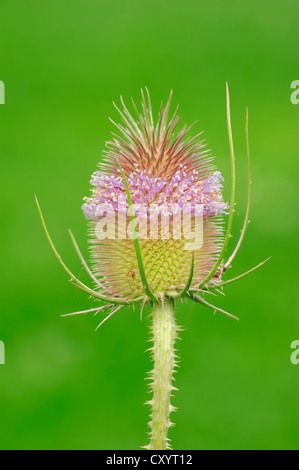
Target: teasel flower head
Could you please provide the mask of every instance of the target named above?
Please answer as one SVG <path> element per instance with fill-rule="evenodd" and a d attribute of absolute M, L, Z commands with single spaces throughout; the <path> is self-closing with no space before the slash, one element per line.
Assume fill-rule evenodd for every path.
<path fill-rule="evenodd" d="M 90 222 L 90 232 L 94 274 L 101 283 L 103 295 L 118 297 L 122 300 L 139 298 L 145 295 L 133 238 L 127 235 L 131 224 L 129 208 L 128 190 L 136 216 L 138 211 L 138 241 L 145 277 L 153 298 L 178 297 L 186 285 L 192 268 L 192 281 L 189 288 L 196 288 L 210 271 L 221 249 L 222 231 L 220 215 L 229 208 L 222 198 L 222 176 L 212 165 L 212 159 L 199 135 L 194 138 L 188 137 L 190 128 L 184 126 L 179 132 L 175 131 L 181 121 L 176 112 L 169 120 L 170 97 L 165 107 L 161 109 L 156 123 L 154 123 L 149 93 L 146 100 L 142 93 L 142 113 L 138 113 L 135 121 L 122 100 L 123 109 L 119 111 L 123 123 L 115 124 L 121 135 L 108 142 L 103 162 L 99 166 L 99 170 L 92 174 L 91 183 L 93 188 L 91 197 L 86 198 L 82 208 L 86 217 Z M 104 235 L 111 235 L 105 238 L 98 233 L 106 225 Z M 198 222 L 196 227 L 196 209 Z M 190 242 L 192 235 L 194 242 Z"/>
<path fill-rule="evenodd" d="M 227 85 L 227 119 L 231 164 L 231 194 L 229 203 L 224 201 L 222 195 L 223 178 L 213 165 L 213 159 L 200 134 L 190 136 L 191 126 L 182 125 L 177 110 L 170 116 L 171 94 L 164 108 L 162 104 L 156 122 L 153 114 L 149 92 L 142 93 L 141 111 L 132 100 L 135 118 L 121 99 L 122 109 L 115 106 L 119 113 L 121 122 L 114 124 L 118 131 L 107 144 L 99 169 L 93 173 L 90 181 L 92 188 L 82 207 L 85 216 L 88 220 L 92 267 L 88 266 L 71 231 L 70 236 L 82 264 L 93 281 L 93 287 L 87 286 L 72 273 L 62 260 L 49 234 L 37 199 L 37 206 L 46 235 L 55 255 L 76 286 L 85 291 L 102 304 L 93 308 L 65 315 L 107 311 L 107 315 L 98 326 L 127 305 L 140 306 L 141 315 L 146 303 L 150 304 L 152 312 L 152 332 L 154 368 L 150 375 L 151 381 L 152 399 L 148 402 L 151 406 L 150 437 L 149 449 L 162 449 L 169 448 L 167 432 L 171 424 L 169 417 L 174 408 L 170 403 L 173 387 L 173 374 L 176 363 L 174 344 L 179 330 L 175 320 L 174 308 L 177 301 L 192 300 L 231 317 L 237 318 L 207 301 L 205 295 L 222 291 L 223 287 L 253 271 L 266 261 L 233 279 L 223 281 L 222 277 L 231 265 L 242 243 L 249 220 L 251 184 L 248 133 L 248 112 L 246 112 L 246 132 L 248 175 L 248 200 L 244 222 L 240 237 L 229 258 L 224 260 L 231 234 L 235 202 L 235 160 L 231 124 L 229 94 Z M 228 218 L 225 231 L 223 215 Z"/>

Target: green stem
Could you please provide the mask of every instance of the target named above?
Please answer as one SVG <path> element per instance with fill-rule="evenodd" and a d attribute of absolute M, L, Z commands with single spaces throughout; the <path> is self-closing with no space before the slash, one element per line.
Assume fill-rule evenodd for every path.
<path fill-rule="evenodd" d="M 174 302 L 166 299 L 164 303 L 154 303 L 152 311 L 152 339 L 154 344 L 152 348 L 154 364 L 154 368 L 152 372 L 152 384 L 153 398 L 149 403 L 152 407 L 150 427 L 151 429 L 151 437 L 150 444 L 146 447 L 151 450 L 166 450 L 169 446 L 167 437 L 168 429 L 172 424 L 169 419 L 170 412 L 175 410 L 170 403 L 172 392 L 176 388 L 172 385 L 175 362 L 175 354 L 174 345 L 178 329 L 175 323 L 174 310 Z"/>

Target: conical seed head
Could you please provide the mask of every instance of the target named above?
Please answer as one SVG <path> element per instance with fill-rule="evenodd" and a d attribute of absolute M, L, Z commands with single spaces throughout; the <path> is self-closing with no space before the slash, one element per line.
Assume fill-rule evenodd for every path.
<path fill-rule="evenodd" d="M 175 112 L 174 116 L 168 121 L 170 99 L 159 115 L 158 122 L 154 125 L 149 96 L 146 104 L 143 94 L 142 115 L 137 111 L 136 122 L 124 105 L 121 114 L 122 124 L 116 126 L 123 134 L 107 144 L 108 150 L 105 154 L 99 170 L 92 175 L 91 183 L 94 188 L 91 197 L 85 199 L 83 210 L 86 218 L 90 220 L 90 240 L 94 273 L 101 281 L 104 293 L 109 296 L 134 299 L 145 296 L 137 259 L 131 225 L 126 187 L 127 182 L 135 213 L 144 272 L 152 293 L 157 297 L 166 295 L 176 297 L 188 281 L 192 264 L 192 253 L 194 253 L 194 268 L 192 282 L 190 288 L 196 288 L 210 271 L 221 248 L 222 238 L 221 213 L 228 207 L 222 200 L 221 189 L 222 176 L 211 165 L 211 159 L 203 143 L 197 136 L 193 138 L 187 137 L 188 129 L 185 125 L 181 131 L 175 131 L 180 120 Z M 123 168 L 126 182 L 120 170 L 119 165 Z"/>

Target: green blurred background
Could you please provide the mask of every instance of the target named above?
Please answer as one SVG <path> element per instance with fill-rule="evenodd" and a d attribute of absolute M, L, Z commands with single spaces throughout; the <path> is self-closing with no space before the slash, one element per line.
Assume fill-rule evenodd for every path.
<path fill-rule="evenodd" d="M 290 104 L 291 82 L 299 78 L 298 61 L 298 20 L 299 6 L 297 1 L 187 1 L 54 0 L 40 2 L 36 0 L 0 0 L 0 78 L 6 85 L 6 104 L 0 107 L 1 192 L 1 297 L 0 338 L 6 345 L 6 365 L 0 365 L 0 448 L 8 449 L 135 449 L 146 443 L 148 407 L 142 405 L 148 398 L 144 378 L 151 365 L 147 350 L 148 320 L 140 321 L 138 311 L 128 310 L 114 317 L 95 334 L 97 319 L 89 316 L 61 318 L 61 314 L 92 307 L 92 301 L 82 292 L 73 287 L 51 252 L 41 227 L 34 201 L 34 192 L 38 195 L 52 235 L 65 260 L 82 280 L 86 280 L 66 231 L 70 226 L 87 257 L 86 223 L 81 210 L 82 198 L 89 193 L 89 175 L 95 170 L 113 126 L 107 117 L 117 118 L 111 102 L 122 94 L 127 102 L 132 95 L 138 102 L 141 87 L 148 85 L 156 112 L 161 100 L 165 101 L 171 88 L 187 123 L 198 119 L 197 130 L 203 130 L 226 182 L 224 197 L 229 199 L 229 155 L 225 116 L 225 80 L 230 84 L 233 128 L 237 160 L 237 213 L 233 233 L 238 236 L 244 215 L 246 200 L 245 107 L 249 106 L 253 188 L 251 221 L 245 243 L 229 275 L 238 274 L 271 255 L 271 261 L 254 274 L 225 289 L 226 296 L 215 299 L 215 303 L 240 317 L 240 323 L 192 303 L 177 307 L 177 320 L 184 328 L 179 344 L 181 366 L 175 380 L 180 391 L 175 394 L 174 403 L 179 409 L 175 416 L 176 426 L 169 432 L 175 449 L 299 449 L 299 367 L 290 363 L 291 342 L 299 338 L 298 297 L 298 128 L 299 106 Z"/>

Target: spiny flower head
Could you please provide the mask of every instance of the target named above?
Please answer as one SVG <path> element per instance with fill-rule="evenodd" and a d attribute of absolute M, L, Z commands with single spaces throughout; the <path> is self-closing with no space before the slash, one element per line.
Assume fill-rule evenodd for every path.
<path fill-rule="evenodd" d="M 187 283 L 192 265 L 192 281 L 189 287 L 194 288 L 199 285 L 211 269 L 221 248 L 221 215 L 229 205 L 223 201 L 221 192 L 223 177 L 211 164 L 212 159 L 203 141 L 199 139 L 200 134 L 192 138 L 187 136 L 191 127 L 184 126 L 179 132 L 176 128 L 181 120 L 176 113 L 168 120 L 171 97 L 163 110 L 162 106 L 155 126 L 149 94 L 147 103 L 142 92 L 142 113 L 138 112 L 137 108 L 133 102 L 137 115 L 136 121 L 132 116 L 122 101 L 123 110 L 119 110 L 123 124 L 115 124 L 122 134 L 108 143 L 103 162 L 99 165 L 100 170 L 92 174 L 91 181 L 93 188 L 91 197 L 84 198 L 83 210 L 86 218 L 91 220 L 90 233 L 94 274 L 101 283 L 103 295 L 118 297 L 122 299 L 142 297 L 143 285 L 138 266 L 134 241 L 126 236 L 127 225 L 130 221 L 128 191 L 136 214 L 138 211 L 139 231 L 139 242 L 145 276 L 150 290 L 155 297 L 177 297 Z M 105 214 L 107 223 L 115 224 L 112 237 L 98 237 L 97 221 L 103 221 L 106 206 L 111 208 L 110 214 Z M 199 230 L 195 220 L 196 212 L 202 217 L 202 237 L 201 242 L 187 251 L 186 242 Z M 182 227 L 181 236 L 177 236 L 177 224 L 183 221 L 176 216 L 190 214 L 188 227 Z M 156 236 L 152 237 L 151 226 L 156 219 Z M 120 222 L 120 215 L 125 215 L 127 223 L 123 226 Z M 167 228 L 163 223 L 167 219 Z"/>
<path fill-rule="evenodd" d="M 198 205 L 202 206 L 204 217 L 212 217 L 220 214 L 228 207 L 222 200 L 221 190 L 222 186 L 220 183 L 223 179 L 220 172 L 217 171 L 204 178 L 200 177 L 198 170 L 193 170 L 191 175 L 186 174 L 187 167 L 185 166 L 180 168 L 171 179 L 158 177 L 154 178 L 149 170 L 142 171 L 138 168 L 138 164 L 135 164 L 136 170 L 127 177 L 133 204 L 140 205 L 146 209 L 149 216 L 154 205 L 158 211 L 161 206 L 172 208 L 176 205 L 178 211 L 183 209 L 188 204 L 193 206 Z M 92 176 L 90 183 L 95 187 L 92 197 L 85 198 L 85 202 L 82 207 L 86 218 L 96 220 L 98 219 L 97 209 L 106 204 L 111 204 L 114 210 L 119 210 L 128 211 L 128 201 L 125 184 L 121 175 L 108 175 L 100 171 L 96 171 Z M 119 169 L 115 170 L 120 173 Z"/>
<path fill-rule="evenodd" d="M 85 260 L 71 231 L 70 235 L 76 251 L 84 267 L 94 283 L 95 289 L 86 285 L 72 273 L 63 261 L 50 236 L 37 199 L 36 203 L 47 238 L 56 257 L 75 285 L 96 299 L 104 302 L 103 306 L 71 314 L 97 312 L 103 309 L 112 309 L 110 313 L 100 324 L 124 306 L 142 301 L 142 310 L 147 301 L 162 303 L 165 298 L 181 299 L 187 297 L 217 311 L 234 316 L 207 302 L 202 294 L 218 292 L 224 286 L 245 276 L 264 264 L 267 260 L 235 278 L 222 281 L 222 276 L 231 265 L 243 241 L 249 220 L 251 185 L 248 128 L 248 111 L 246 111 L 246 138 L 248 173 L 248 196 L 245 217 L 239 240 L 228 260 L 224 261 L 232 228 L 235 200 L 235 160 L 231 124 L 229 93 L 226 85 L 227 121 L 231 161 L 231 195 L 229 205 L 222 200 L 222 176 L 212 165 L 212 158 L 199 134 L 193 137 L 188 136 L 191 126 L 177 130 L 180 119 L 177 114 L 178 107 L 169 120 L 170 97 L 164 109 L 161 106 L 156 125 L 154 121 L 150 98 L 147 90 L 147 102 L 142 91 L 142 113 L 131 100 L 137 116 L 134 120 L 121 98 L 123 109 L 118 109 L 122 123 L 115 125 L 122 134 L 109 141 L 99 170 L 91 176 L 92 195 L 84 200 L 83 211 L 90 224 L 90 237 L 93 265 L 92 271 Z M 102 237 L 103 233 L 99 229 L 105 218 L 105 206 L 107 210 L 106 229 L 117 235 L 114 237 Z M 186 249 L 187 242 L 199 231 L 201 243 Z M 229 214 L 225 237 L 222 228 L 222 216 L 228 208 Z M 182 234 L 180 226 L 186 212 L 190 216 Z M 202 225 L 196 225 L 199 207 Z M 114 231 L 110 229 L 110 222 L 114 222 Z M 154 220 L 154 237 L 151 231 Z"/>

